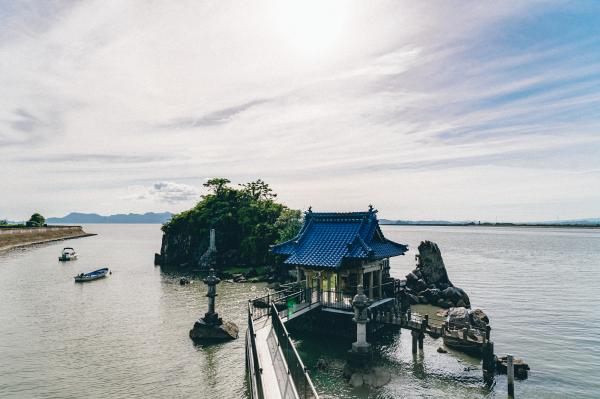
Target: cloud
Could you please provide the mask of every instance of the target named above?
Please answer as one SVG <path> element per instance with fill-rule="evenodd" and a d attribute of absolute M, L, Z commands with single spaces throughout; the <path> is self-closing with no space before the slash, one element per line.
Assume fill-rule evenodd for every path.
<path fill-rule="evenodd" d="M 231 121 L 234 117 L 251 108 L 264 103 L 270 100 L 264 99 L 257 99 L 252 101 L 246 102 L 241 104 L 210 112 L 210 113 L 197 117 L 185 117 L 177 118 L 163 124 L 159 124 L 159 127 L 166 129 L 181 128 L 188 128 L 205 127 L 225 124 Z"/>
<path fill-rule="evenodd" d="M 93 163 L 108 164 L 134 164 L 155 163 L 179 159 L 172 156 L 160 155 L 134 155 L 124 154 L 106 153 L 102 154 L 98 153 L 75 153 L 53 154 L 48 154 L 42 153 L 42 154 L 22 156 L 15 157 L 13 161 L 27 163 L 63 163 L 67 164 L 76 163 L 85 163 L 89 164 Z"/>
<path fill-rule="evenodd" d="M 495 195 L 479 199 L 469 195 L 475 181 L 482 191 L 491 192 L 500 184 L 505 192 L 514 192 L 523 178 L 538 188 L 540 202 L 555 203 L 551 175 L 568 176 L 570 190 L 588 195 L 576 208 L 572 198 L 549 213 L 596 212 L 600 191 L 587 176 L 597 176 L 600 91 L 600 29 L 595 22 L 599 7 L 587 3 L 543 2 L 503 2 L 491 7 L 475 2 L 330 2 L 324 13 L 318 2 L 297 2 L 291 10 L 284 1 L 238 2 L 96 2 L 11 3 L 0 15 L 0 168 L 7 177 L 0 205 L 9 218 L 19 219 L 38 203 L 52 208 L 46 213 L 61 214 L 90 203 L 89 211 L 114 213 L 135 205 L 138 212 L 155 210 L 165 204 L 181 210 L 199 197 L 202 179 L 207 176 L 227 176 L 237 183 L 260 178 L 273 183 L 275 190 L 292 206 L 336 209 L 342 195 L 350 208 L 361 209 L 370 202 L 387 204 L 388 213 L 401 208 L 404 216 L 427 217 L 433 206 L 447 211 L 443 218 L 467 219 L 471 209 L 481 209 L 481 218 L 496 211 Z M 65 181 L 83 193 L 55 189 Z M 419 186 L 422 176 L 436 184 Z M 528 198 L 520 215 L 532 209 Z M 128 195 L 122 195 L 126 187 L 134 187 Z"/>
<path fill-rule="evenodd" d="M 201 193 L 199 189 L 193 186 L 166 181 L 161 181 L 153 184 L 151 187 L 135 186 L 129 188 L 130 194 L 124 197 L 128 199 L 145 200 L 149 200 L 161 203 L 171 204 L 186 203 L 199 200 Z"/>

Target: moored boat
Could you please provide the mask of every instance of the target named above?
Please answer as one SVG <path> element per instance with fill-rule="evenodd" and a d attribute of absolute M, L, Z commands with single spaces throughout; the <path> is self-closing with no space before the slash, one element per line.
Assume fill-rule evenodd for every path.
<path fill-rule="evenodd" d="M 61 255 L 58 257 L 59 261 L 68 261 L 77 259 L 77 254 L 73 248 L 71 247 L 65 247 L 62 251 Z"/>
<path fill-rule="evenodd" d="M 87 273 L 82 273 L 76 276 L 74 276 L 75 282 L 83 282 L 90 281 L 102 278 L 106 276 L 109 272 L 109 268 L 103 268 Z"/>

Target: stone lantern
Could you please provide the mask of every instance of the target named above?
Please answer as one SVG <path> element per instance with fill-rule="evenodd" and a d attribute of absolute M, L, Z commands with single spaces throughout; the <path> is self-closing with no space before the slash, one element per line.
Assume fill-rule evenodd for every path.
<path fill-rule="evenodd" d="M 356 324 L 357 332 L 357 341 L 352 344 L 351 353 L 370 353 L 371 345 L 366 340 L 366 325 L 369 321 L 366 308 L 369 306 L 369 298 L 364 294 L 362 285 L 358 285 L 357 289 L 357 293 L 353 299 L 352 304 L 354 311 L 354 316 L 353 320 Z"/>
<path fill-rule="evenodd" d="M 216 292 L 216 285 L 222 281 L 215 274 L 215 270 L 211 268 L 209 274 L 203 281 L 208 287 L 208 291 L 206 295 L 209 298 L 208 311 L 202 319 L 208 324 L 212 324 L 219 325 L 223 322 L 219 319 L 218 314 L 215 310 L 215 298 L 218 294 Z"/>
<path fill-rule="evenodd" d="M 208 307 L 208 311 L 203 317 L 196 321 L 192 330 L 190 330 L 190 337 L 195 341 L 201 342 L 206 341 L 220 341 L 233 339 L 237 338 L 239 329 L 234 323 L 226 321 L 224 322 L 215 311 L 216 286 L 221 280 L 215 275 L 215 271 L 211 268 L 208 276 L 203 281 L 209 287 L 206 296 L 209 300 Z"/>

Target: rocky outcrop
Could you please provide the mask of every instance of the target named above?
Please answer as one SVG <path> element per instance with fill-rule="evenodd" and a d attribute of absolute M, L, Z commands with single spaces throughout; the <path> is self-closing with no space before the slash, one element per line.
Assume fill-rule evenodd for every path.
<path fill-rule="evenodd" d="M 406 276 L 405 297 L 413 304 L 419 303 L 440 306 L 445 308 L 456 307 L 461 307 L 470 308 L 470 302 L 469 298 L 465 291 L 453 285 L 448 276 L 442 256 L 437 244 L 430 241 L 422 241 L 418 247 L 419 253 L 416 257 L 418 261 L 415 269 Z"/>
<path fill-rule="evenodd" d="M 174 233 L 166 233 L 162 235 L 161 249 L 160 254 L 155 254 L 155 264 L 163 266 L 169 266 L 181 268 L 198 268 L 200 265 L 200 260 L 202 253 L 201 238 L 197 236 L 188 234 L 183 232 L 178 232 Z"/>
<path fill-rule="evenodd" d="M 375 367 L 372 369 L 357 371 L 352 372 L 348 380 L 349 384 L 355 388 L 357 388 L 366 385 L 374 388 L 378 388 L 383 386 L 387 384 L 391 381 L 391 375 L 390 371 L 385 368 L 381 367 Z"/>
<path fill-rule="evenodd" d="M 190 331 L 190 338 L 196 342 L 215 341 L 220 341 L 236 339 L 238 338 L 239 331 L 238 327 L 234 323 L 226 321 L 225 322 L 215 323 L 208 322 L 203 319 L 199 319 L 195 323 L 193 327 Z"/>

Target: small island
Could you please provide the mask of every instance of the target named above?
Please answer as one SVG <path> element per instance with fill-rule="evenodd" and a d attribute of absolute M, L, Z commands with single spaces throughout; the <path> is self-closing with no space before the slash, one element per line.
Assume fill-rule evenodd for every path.
<path fill-rule="evenodd" d="M 214 254 L 214 268 L 221 278 L 249 281 L 267 281 L 286 280 L 286 273 L 281 273 L 277 266 L 277 257 L 269 252 L 270 245 L 290 239 L 296 235 L 302 225 L 302 213 L 276 202 L 277 194 L 261 179 L 234 187 L 230 187 L 230 180 L 223 178 L 214 178 L 204 184 L 210 191 L 194 208 L 176 215 L 162 226 L 163 235 L 160 253 L 155 255 L 155 263 L 164 268 L 185 272 L 194 271 L 208 271 L 209 266 L 202 260 L 210 247 L 211 230 L 214 230 L 214 244 L 218 250 Z"/>

